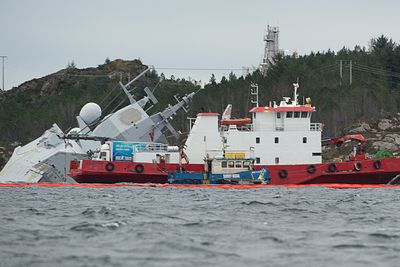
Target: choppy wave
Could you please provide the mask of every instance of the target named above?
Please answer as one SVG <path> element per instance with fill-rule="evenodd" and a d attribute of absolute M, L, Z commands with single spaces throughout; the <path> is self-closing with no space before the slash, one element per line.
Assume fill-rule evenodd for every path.
<path fill-rule="evenodd" d="M 204 188 L 179 188 L 111 187 L 99 188 L 67 187 L 0 187 L 0 266 L 245 266 L 394 266 L 398 265 L 400 247 L 399 212 L 399 189 L 359 189 L 343 190 L 320 187 L 300 188 L 286 188 L 276 187 L 240 190 Z"/>

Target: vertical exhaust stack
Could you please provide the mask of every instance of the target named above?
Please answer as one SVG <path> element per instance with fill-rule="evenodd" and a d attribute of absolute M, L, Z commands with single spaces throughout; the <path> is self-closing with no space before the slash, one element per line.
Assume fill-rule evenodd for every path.
<path fill-rule="evenodd" d="M 222 156 L 223 147 L 221 140 L 221 136 L 219 132 L 218 125 L 218 113 L 199 113 L 195 121 L 191 131 L 189 135 L 185 144 L 186 149 L 185 151 L 188 157 L 191 162 L 203 162 L 204 158 L 204 155 L 208 155 L 209 157 Z"/>

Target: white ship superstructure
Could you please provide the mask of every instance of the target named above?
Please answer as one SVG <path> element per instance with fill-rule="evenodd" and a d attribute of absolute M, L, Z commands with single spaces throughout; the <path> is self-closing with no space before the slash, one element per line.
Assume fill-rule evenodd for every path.
<path fill-rule="evenodd" d="M 311 105 L 309 100 L 308 103 L 301 105 L 297 103 L 297 92 L 298 84 L 294 84 L 294 98 L 286 97 L 278 104 L 274 103 L 269 106 L 257 106 L 250 110 L 252 117 L 252 123 L 244 124 L 249 119 L 240 119 L 224 120 L 224 123 L 218 124 L 218 113 L 200 113 L 197 117 L 186 143 L 186 152 L 191 163 L 202 163 L 204 160 L 204 155 L 215 156 L 223 156 L 224 153 L 243 155 L 244 152 L 246 157 L 255 157 L 256 164 L 263 165 L 292 164 L 316 164 L 322 162 L 321 151 L 321 140 L 322 124 L 318 123 L 311 123 L 311 116 L 316 110 Z"/>

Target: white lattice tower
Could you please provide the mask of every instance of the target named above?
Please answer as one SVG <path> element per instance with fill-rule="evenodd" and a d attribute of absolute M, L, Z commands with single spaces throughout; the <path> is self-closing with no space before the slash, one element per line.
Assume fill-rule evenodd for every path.
<path fill-rule="evenodd" d="M 275 57 L 279 54 L 279 27 L 267 25 L 267 30 L 264 36 L 265 46 L 263 61 L 260 65 L 260 69 L 265 77 L 267 73 L 267 71 L 275 62 L 274 61 Z"/>

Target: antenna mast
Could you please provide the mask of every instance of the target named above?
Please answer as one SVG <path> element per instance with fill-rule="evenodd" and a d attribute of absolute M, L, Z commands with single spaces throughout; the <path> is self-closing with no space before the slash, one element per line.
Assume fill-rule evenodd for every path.
<path fill-rule="evenodd" d="M 258 94 L 258 84 L 254 83 L 251 83 L 250 86 L 251 102 L 251 103 L 255 105 L 255 107 L 259 107 Z"/>
<path fill-rule="evenodd" d="M 297 90 L 299 88 L 299 84 L 298 79 L 296 83 L 293 83 L 294 89 L 293 105 L 296 106 L 297 104 L 298 97 Z"/>
<path fill-rule="evenodd" d="M 7 57 L 8 56 L 3 56 L 5 55 L 1 56 L 0 57 L 1 59 L 2 57 L 2 89 L 0 91 L 5 91 L 5 87 L 4 76 L 4 62 Z"/>

